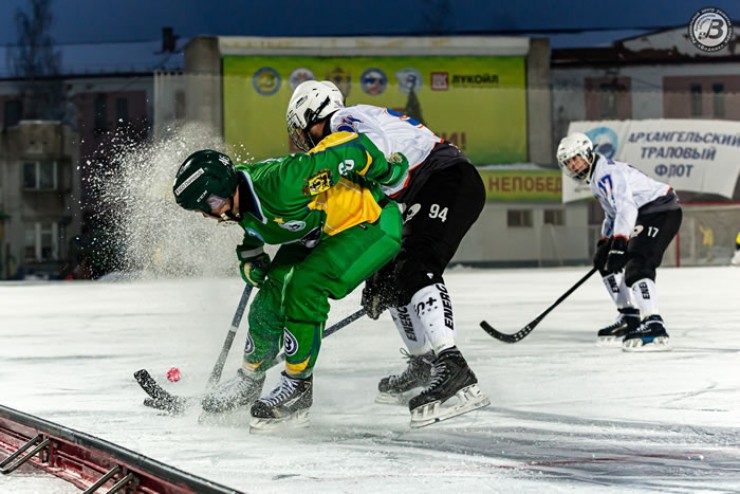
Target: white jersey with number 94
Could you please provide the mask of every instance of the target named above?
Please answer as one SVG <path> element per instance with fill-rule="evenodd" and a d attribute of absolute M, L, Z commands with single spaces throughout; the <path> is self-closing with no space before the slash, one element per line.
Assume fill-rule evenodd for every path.
<path fill-rule="evenodd" d="M 443 140 L 422 124 L 409 117 L 389 109 L 368 105 L 355 105 L 338 110 L 332 115 L 330 120 L 331 132 L 345 131 L 365 134 L 379 149 L 388 158 L 395 152 L 403 153 L 409 161 L 410 166 L 409 171 L 413 170 L 425 161 L 436 144 Z M 385 193 L 390 196 L 402 190 L 408 183 L 408 174 L 401 183 L 392 188 L 384 188 Z"/>

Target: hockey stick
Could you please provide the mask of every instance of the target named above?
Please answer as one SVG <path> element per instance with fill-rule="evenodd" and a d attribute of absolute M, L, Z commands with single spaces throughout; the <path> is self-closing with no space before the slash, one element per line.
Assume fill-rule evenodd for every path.
<path fill-rule="evenodd" d="M 364 316 L 366 312 L 364 308 L 363 308 L 350 315 L 328 328 L 323 331 L 322 335 L 322 339 L 327 337 L 348 325 L 358 319 Z M 285 360 L 285 355 L 282 351 L 273 361 L 270 366 L 271 368 L 277 365 L 281 362 Z"/>
<path fill-rule="evenodd" d="M 220 379 L 229 352 L 231 348 L 250 296 L 253 287 L 249 284 L 245 284 L 241 297 L 220 353 L 209 377 L 207 389 L 214 387 Z M 136 380 L 142 388 L 151 398 L 152 402 L 149 406 L 157 408 L 177 411 L 184 408 L 186 404 L 183 398 L 172 395 L 158 385 L 146 369 L 142 369 L 135 372 L 134 376 Z"/>
<path fill-rule="evenodd" d="M 507 343 L 515 343 L 521 340 L 534 330 L 544 317 L 548 314 L 594 274 L 598 268 L 592 268 L 591 270 L 562 295 L 548 308 L 523 328 L 515 333 L 511 334 L 501 333 L 485 321 L 481 321 L 480 325 L 489 335 L 498 340 Z"/>
<path fill-rule="evenodd" d="M 190 397 L 184 397 L 173 395 L 159 385 L 146 369 L 142 369 L 133 374 L 139 384 L 149 396 L 144 401 L 144 405 L 149 407 L 166 411 L 172 413 L 179 413 L 183 411 L 195 400 L 200 398 L 200 396 Z M 325 330 L 322 335 L 322 339 L 327 337 L 350 324 L 365 315 L 365 309 L 360 309 Z M 285 356 L 282 351 L 273 361 L 270 366 L 271 368 L 285 360 Z"/>
<path fill-rule="evenodd" d="M 236 311 L 232 320 L 230 328 L 228 332 L 221 351 L 208 380 L 208 387 L 210 388 L 216 385 L 219 381 L 227 358 L 246 307 L 253 287 L 248 284 L 246 284 Z"/>

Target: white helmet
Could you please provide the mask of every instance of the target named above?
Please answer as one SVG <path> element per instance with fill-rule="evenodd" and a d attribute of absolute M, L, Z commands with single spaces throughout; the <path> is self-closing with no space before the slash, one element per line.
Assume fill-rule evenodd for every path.
<path fill-rule="evenodd" d="M 316 145 L 307 130 L 314 124 L 326 118 L 344 106 L 344 99 L 342 93 L 335 84 L 329 81 L 320 81 L 311 80 L 303 82 L 297 86 L 289 102 L 286 117 L 288 133 L 296 146 L 305 151 L 310 149 Z"/>
<path fill-rule="evenodd" d="M 557 150 L 557 160 L 560 167 L 570 176 L 576 180 L 588 183 L 590 179 L 595 156 L 592 143 L 588 136 L 580 132 L 576 132 L 569 135 L 561 140 Z M 574 172 L 568 168 L 567 164 L 569 160 L 580 155 L 587 161 L 588 166 L 579 172 Z"/>

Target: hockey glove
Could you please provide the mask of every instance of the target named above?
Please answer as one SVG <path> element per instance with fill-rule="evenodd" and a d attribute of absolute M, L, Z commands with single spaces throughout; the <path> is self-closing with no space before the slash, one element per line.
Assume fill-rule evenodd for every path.
<path fill-rule="evenodd" d="M 611 242 L 604 270 L 609 274 L 618 273 L 624 268 L 627 262 L 627 239 L 621 236 L 615 236 Z"/>
<path fill-rule="evenodd" d="M 602 237 L 597 243 L 595 252 L 593 258 L 593 266 L 600 271 L 603 271 L 609 252 L 611 245 L 611 239 L 606 237 Z"/>
<path fill-rule="evenodd" d="M 264 281 L 269 271 L 271 262 L 270 257 L 267 253 L 259 252 L 254 255 L 248 255 L 254 252 L 254 248 L 250 251 L 239 245 L 236 250 L 238 256 L 240 260 L 240 273 L 243 280 L 248 284 L 253 287 L 259 288 Z"/>
<path fill-rule="evenodd" d="M 387 160 L 389 167 L 387 172 L 382 176 L 377 178 L 377 182 L 386 187 L 393 187 L 399 184 L 406 177 L 409 167 L 409 163 L 406 157 L 401 153 L 395 152 Z"/>
<path fill-rule="evenodd" d="M 381 270 L 366 280 L 362 293 L 361 303 L 367 314 L 372 319 L 377 320 L 384 311 L 391 307 L 395 307 L 395 302 L 394 291 L 391 285 L 390 272 L 386 270 Z"/>

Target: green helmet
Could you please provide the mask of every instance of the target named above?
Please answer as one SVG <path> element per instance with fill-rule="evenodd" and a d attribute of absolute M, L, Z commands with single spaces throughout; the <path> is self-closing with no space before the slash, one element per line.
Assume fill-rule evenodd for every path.
<path fill-rule="evenodd" d="M 230 158 L 226 155 L 217 151 L 207 149 L 198 151 L 190 155 L 178 169 L 173 185 L 173 191 L 177 204 L 188 210 L 198 210 L 207 213 L 211 213 L 213 205 L 231 197 L 238 185 L 237 172 Z"/>

